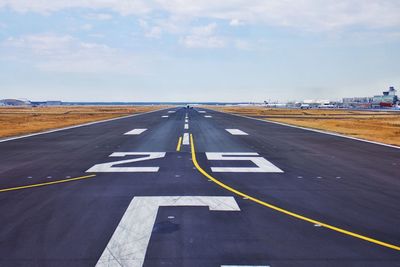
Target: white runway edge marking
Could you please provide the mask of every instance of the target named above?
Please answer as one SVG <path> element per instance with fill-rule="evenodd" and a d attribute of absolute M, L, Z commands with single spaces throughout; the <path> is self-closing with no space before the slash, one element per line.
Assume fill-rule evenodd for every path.
<path fill-rule="evenodd" d="M 208 118 L 212 118 L 212 116 L 210 115 L 206 115 L 203 117 Z"/>
<path fill-rule="evenodd" d="M 127 209 L 101 256 L 96 265 L 97 266 L 124 266 L 139 267 L 143 265 L 148 244 L 150 240 L 152 231 L 157 215 L 159 207 L 168 206 L 198 206 L 196 207 L 208 206 L 210 211 L 241 211 L 238 205 L 233 197 L 199 196 L 157 196 L 155 197 L 134 197 Z"/>
<path fill-rule="evenodd" d="M 184 129 L 189 129 L 189 125 L 187 123 L 184 125 Z"/>
<path fill-rule="evenodd" d="M 169 108 L 163 108 L 165 109 L 161 109 L 142 113 L 125 116 L 117 118 L 108 119 L 94 122 L 86 123 L 78 125 L 61 128 L 47 131 L 43 132 L 25 135 L 21 136 L 13 137 L 1 140 L 0 139 L 0 143 L 15 140 L 20 139 L 41 135 L 67 130 L 77 128 L 88 126 L 96 124 L 108 122 L 127 118 L 134 117 L 147 114 L 156 112 L 164 110 Z"/>
<path fill-rule="evenodd" d="M 238 129 L 226 129 L 226 132 L 227 130 L 230 134 L 235 135 L 248 135 L 248 134 Z"/>
<path fill-rule="evenodd" d="M 214 110 L 215 111 L 221 113 L 230 115 L 244 118 L 254 120 L 260 121 L 266 123 L 270 123 L 289 127 L 301 129 L 306 131 L 310 131 L 328 135 L 335 136 L 348 139 L 354 140 L 367 143 L 383 146 L 398 149 L 400 149 L 400 146 L 391 145 L 379 142 L 367 140 L 349 136 L 344 135 L 332 132 L 314 129 L 312 129 L 304 127 L 292 125 L 284 123 L 267 120 L 259 119 L 241 115 L 228 113 L 220 111 Z"/>
<path fill-rule="evenodd" d="M 139 135 L 148 129 L 134 129 L 124 134 L 125 135 Z"/>
<path fill-rule="evenodd" d="M 142 156 L 142 157 L 131 159 L 103 163 L 95 165 L 85 172 L 95 172 L 93 173 L 102 172 L 158 172 L 159 167 L 112 167 L 115 165 L 125 164 L 144 161 L 149 160 L 155 159 L 164 158 L 167 152 L 114 152 L 108 157 L 114 157 L 137 156 Z"/>
<path fill-rule="evenodd" d="M 184 133 L 183 138 L 182 144 L 185 145 L 189 145 L 190 144 L 189 137 L 189 133 Z"/>
<path fill-rule="evenodd" d="M 162 118 L 168 118 L 170 116 L 166 115 L 163 115 Z"/>
<path fill-rule="evenodd" d="M 230 161 L 250 161 L 258 167 L 211 167 L 212 172 L 228 172 L 249 173 L 283 173 L 283 171 L 273 164 L 264 158 L 259 156 L 259 154 L 254 152 L 228 152 L 224 153 L 216 152 L 206 152 L 206 156 L 208 160 Z"/>

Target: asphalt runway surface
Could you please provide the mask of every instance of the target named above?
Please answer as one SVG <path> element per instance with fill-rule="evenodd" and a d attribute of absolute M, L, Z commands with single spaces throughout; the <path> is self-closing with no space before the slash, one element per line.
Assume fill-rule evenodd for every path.
<path fill-rule="evenodd" d="M 0 266 L 271 266 L 400 266 L 400 149 L 393 148 L 236 116 L 199 108 L 189 109 L 179 107 L 0 143 L 1 158 L 0 163 Z"/>

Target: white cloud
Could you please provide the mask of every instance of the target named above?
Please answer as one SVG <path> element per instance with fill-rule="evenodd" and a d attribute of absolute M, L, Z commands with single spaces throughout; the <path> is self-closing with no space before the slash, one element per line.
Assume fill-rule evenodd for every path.
<path fill-rule="evenodd" d="M 12 58 L 14 54 L 16 59 L 20 60 L 22 59 L 28 62 L 33 62 L 34 66 L 40 70 L 51 72 L 80 73 L 100 73 L 104 72 L 117 73 L 133 73 L 137 71 L 134 63 L 136 59 L 134 55 L 117 50 L 103 44 L 83 42 L 69 35 L 43 34 L 37 35 L 28 35 L 14 38 L 14 37 L 9 38 L 0 45 L 4 49 L 8 49 L 8 58 Z"/>
<path fill-rule="evenodd" d="M 144 30 L 145 34 L 146 37 L 151 38 L 155 38 L 157 39 L 161 37 L 163 31 L 161 27 L 157 26 L 150 26 L 148 22 L 142 19 L 140 19 L 139 22 L 140 27 Z"/>
<path fill-rule="evenodd" d="M 214 36 L 204 36 L 188 35 L 190 36 L 186 36 L 181 39 L 181 43 L 188 48 L 221 48 L 225 46 L 225 41 L 222 39 L 218 37 Z"/>
<path fill-rule="evenodd" d="M 240 26 L 245 24 L 241 21 L 237 19 L 232 19 L 229 23 L 230 26 Z"/>
<path fill-rule="evenodd" d="M 211 23 L 204 26 L 196 27 L 192 28 L 191 33 L 180 40 L 181 44 L 189 48 L 220 48 L 225 47 L 226 43 L 224 39 L 220 37 L 215 35 L 215 31 L 217 27 L 217 23 Z"/>
<path fill-rule="evenodd" d="M 81 29 L 87 31 L 89 31 L 93 29 L 93 25 L 89 24 L 85 24 L 81 26 Z"/>
<path fill-rule="evenodd" d="M 91 14 L 87 14 L 85 17 L 89 19 L 104 20 L 102 21 L 109 20 L 110 20 L 114 17 L 110 14 L 104 13 L 89 13 Z"/>
<path fill-rule="evenodd" d="M 139 14 L 148 14 L 162 11 L 167 13 L 169 17 L 193 20 L 198 18 L 219 19 L 228 20 L 233 26 L 242 23 L 259 23 L 269 25 L 285 27 L 291 27 L 308 31 L 334 31 L 354 27 L 362 27 L 372 29 L 400 27 L 400 0 L 294 0 L 290 1 L 272 0 L 244 0 L 226 1 L 204 0 L 156 0 L 152 1 L 142 0 L 107 0 L 103 1 L 93 0 L 43 0 L 39 1 L 25 0 L 0 0 L 0 7 L 7 7 L 20 12 L 30 11 L 44 13 L 70 8 L 86 8 L 96 10 L 109 10 L 124 15 Z"/>

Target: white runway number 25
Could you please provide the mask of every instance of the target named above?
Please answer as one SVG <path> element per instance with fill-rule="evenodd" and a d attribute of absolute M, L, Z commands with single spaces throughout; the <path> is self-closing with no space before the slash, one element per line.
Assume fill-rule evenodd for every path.
<path fill-rule="evenodd" d="M 244 161 L 251 162 L 256 166 L 242 167 L 211 167 L 211 172 L 225 172 L 248 173 L 282 173 L 283 171 L 257 153 L 251 152 L 228 153 L 214 152 L 207 152 L 206 155 L 207 159 L 211 161 Z M 129 166 L 129 164 L 151 160 L 164 158 L 167 152 L 114 152 L 108 157 L 115 157 L 122 158 L 131 156 L 135 156 L 135 158 L 125 159 L 109 162 L 96 164 L 85 172 L 96 172 L 94 173 L 102 172 L 114 173 L 145 172 L 158 172 L 160 167 L 157 166 L 147 167 Z"/>
<path fill-rule="evenodd" d="M 117 165 L 126 164 L 145 161 L 155 159 L 164 158 L 166 154 L 165 152 L 114 152 L 108 157 L 115 157 L 138 156 L 142 156 L 136 158 L 103 163 L 95 165 L 85 172 L 158 172 L 159 167 L 129 167 L 115 166 Z"/>

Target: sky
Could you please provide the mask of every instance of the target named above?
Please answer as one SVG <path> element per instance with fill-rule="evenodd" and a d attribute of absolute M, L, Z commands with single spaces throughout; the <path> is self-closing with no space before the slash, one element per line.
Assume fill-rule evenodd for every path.
<path fill-rule="evenodd" d="M 362 96 L 372 96 L 391 86 L 400 87 L 400 0 L 196 0 L 0 0 L 0 98 L 20 98 L 32 100 L 93 101 L 221 101 L 225 102 L 300 101 L 306 99 L 324 99 L 337 100 L 343 97 Z"/>

